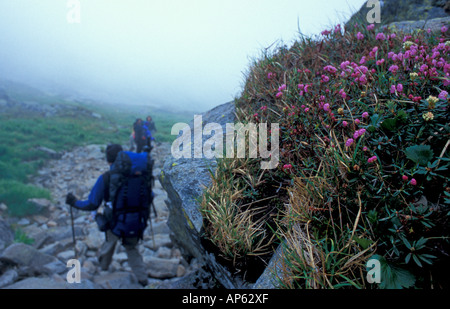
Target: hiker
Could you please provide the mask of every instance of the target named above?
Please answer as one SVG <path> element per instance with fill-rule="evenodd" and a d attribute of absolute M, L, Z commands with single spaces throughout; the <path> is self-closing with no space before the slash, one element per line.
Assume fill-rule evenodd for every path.
<path fill-rule="evenodd" d="M 154 135 L 157 131 L 156 126 L 151 116 L 147 116 L 146 120 L 144 123 L 145 128 L 148 130 L 147 133 L 148 134 L 147 145 L 152 150 L 151 141 L 155 141 L 154 136 Z"/>
<path fill-rule="evenodd" d="M 105 200 L 105 206 L 103 214 L 98 213 L 95 217 L 101 231 L 105 231 L 105 241 L 101 247 L 98 259 L 102 270 L 108 270 L 117 243 L 120 238 L 128 256 L 128 262 L 141 285 L 145 286 L 148 282 L 145 264 L 137 248 L 140 239 L 142 239 L 150 213 L 150 206 L 153 196 L 150 189 L 148 195 L 144 195 L 141 185 L 130 185 L 127 181 L 122 179 L 122 184 L 127 184 L 127 186 L 120 186 L 111 181 L 118 178 L 117 169 L 125 166 L 123 158 L 129 155 L 133 155 L 143 162 L 148 153 L 137 154 L 130 152 L 124 152 L 119 144 L 107 145 L 106 154 L 106 160 L 110 166 L 110 170 L 101 175 L 97 180 L 89 195 L 87 200 L 78 200 L 72 193 L 68 193 L 66 197 L 66 203 L 74 208 L 86 211 L 96 211 Z M 138 213 L 136 210 L 135 197 L 137 197 L 143 206 Z M 125 208 L 128 204 L 135 208 L 131 211 L 127 212 Z M 137 178 L 130 176 L 128 181 Z M 128 196 L 124 191 L 129 192 Z M 120 157 L 122 161 L 118 162 Z M 116 189 L 115 193 L 112 189 Z M 112 199 L 115 203 L 111 203 Z M 131 169 L 131 162 L 129 166 Z M 120 190 L 125 187 L 126 189 Z"/>
<path fill-rule="evenodd" d="M 147 128 L 144 124 L 141 118 L 138 118 L 133 125 L 134 135 L 134 140 L 136 144 L 136 152 L 140 154 L 143 150 L 144 146 L 148 145 L 149 132 Z"/>
<path fill-rule="evenodd" d="M 146 125 L 150 132 L 153 137 L 155 132 L 156 133 L 157 131 L 156 126 L 151 116 L 147 116 L 146 120 L 144 124 Z"/>

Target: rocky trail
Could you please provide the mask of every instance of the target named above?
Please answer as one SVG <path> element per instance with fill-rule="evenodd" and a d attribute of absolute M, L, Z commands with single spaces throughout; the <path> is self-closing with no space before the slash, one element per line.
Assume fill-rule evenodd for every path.
<path fill-rule="evenodd" d="M 80 199 L 86 199 L 98 176 L 108 169 L 104 152 L 106 145 L 90 145 L 83 147 L 79 147 L 69 152 L 55 154 L 55 158 L 47 163 L 32 180 L 33 184 L 46 188 L 51 192 L 52 200 L 36 199 L 30 200 L 41 210 L 39 214 L 18 219 L 6 217 L 7 205 L 1 205 L 0 214 L 0 288 L 18 289 L 23 288 L 75 288 L 98 289 L 112 288 L 116 289 L 129 288 L 136 289 L 141 288 L 127 263 L 127 258 L 124 248 L 118 243 L 109 271 L 101 271 L 98 265 L 97 252 L 104 239 L 104 233 L 100 232 L 90 212 L 73 209 L 77 257 L 73 244 L 70 209 L 65 203 L 65 197 L 68 192 L 72 192 Z M 145 288 L 196 288 L 200 286 L 201 268 L 195 259 L 188 261 L 181 255 L 181 251 L 173 244 L 170 236 L 171 232 L 167 224 L 169 213 L 166 203 L 168 196 L 157 179 L 165 160 L 170 154 L 170 143 L 160 143 L 153 149 L 155 184 L 154 188 L 157 217 L 152 214 L 151 220 L 139 248 L 147 267 L 149 283 Z M 69 283 L 66 279 L 71 266 L 66 264 L 72 258 L 77 258 L 81 266 L 81 283 Z M 32 243 L 15 242 L 13 229 L 22 231 Z"/>

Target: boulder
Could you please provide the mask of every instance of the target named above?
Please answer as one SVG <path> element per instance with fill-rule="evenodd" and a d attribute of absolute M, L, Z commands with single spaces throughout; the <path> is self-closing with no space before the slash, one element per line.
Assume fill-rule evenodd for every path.
<path fill-rule="evenodd" d="M 155 257 L 144 257 L 144 262 L 147 266 L 147 271 L 149 276 L 153 278 L 157 278 L 161 279 L 179 277 L 177 276 L 180 266 L 180 260 L 175 258 L 171 259 L 166 259 Z"/>
<path fill-rule="evenodd" d="M 202 194 L 205 188 L 211 185 L 211 171 L 213 174 L 217 164 L 215 158 L 209 159 L 203 156 L 200 158 L 193 158 L 195 152 L 199 149 L 194 147 L 196 143 L 191 137 L 191 154 L 192 158 L 181 158 L 177 159 L 170 155 L 166 160 L 159 178 L 162 185 L 168 194 L 167 205 L 170 213 L 168 221 L 168 225 L 173 233 L 172 239 L 182 251 L 183 255 L 197 258 L 201 263 L 205 263 L 212 272 L 214 277 L 226 288 L 236 288 L 240 286 L 238 282 L 234 280 L 227 270 L 221 265 L 216 262 L 214 256 L 207 251 L 202 244 L 201 236 L 202 234 L 203 220 L 197 200 Z M 218 123 L 222 128 L 224 134 L 226 131 L 226 123 L 235 123 L 235 107 L 233 101 L 222 105 L 202 114 L 202 127 L 208 123 Z M 192 121 L 189 126 L 193 137 L 194 130 L 199 128 L 194 128 L 194 121 Z M 211 137 L 202 135 L 202 144 Z"/>
<path fill-rule="evenodd" d="M 137 289 L 142 287 L 138 283 L 136 278 L 134 274 L 127 272 L 117 272 L 113 273 L 104 273 L 99 275 L 94 278 L 94 283 L 103 289 Z"/>
<path fill-rule="evenodd" d="M 1 218 L 0 219 L 0 253 L 8 246 L 14 241 L 14 233 L 10 225 L 6 221 Z"/>
<path fill-rule="evenodd" d="M 0 261 L 19 266 L 27 267 L 29 272 L 41 274 L 47 274 L 59 273 L 65 270 L 65 265 L 53 256 L 43 253 L 31 246 L 23 243 L 14 243 L 5 249 L 0 257 Z"/>

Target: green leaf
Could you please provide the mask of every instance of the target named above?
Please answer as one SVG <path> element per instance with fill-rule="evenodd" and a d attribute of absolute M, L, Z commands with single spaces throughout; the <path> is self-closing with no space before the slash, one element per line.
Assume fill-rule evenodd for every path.
<path fill-rule="evenodd" d="M 391 264 L 383 257 L 379 255 L 374 255 L 372 258 L 378 259 L 380 261 L 381 273 L 381 277 L 380 288 L 385 289 L 399 289 L 412 287 L 415 283 L 415 277 L 408 271 L 398 267 Z"/>
<path fill-rule="evenodd" d="M 413 257 L 413 259 L 419 267 L 422 267 L 422 264 L 417 256 L 415 254 L 411 256 Z"/>
<path fill-rule="evenodd" d="M 386 119 L 381 123 L 381 127 L 386 130 L 390 131 L 394 131 L 397 125 L 397 120 L 394 118 L 389 118 L 387 119 Z"/>
<path fill-rule="evenodd" d="M 401 121 L 405 121 L 407 118 L 407 113 L 403 110 L 399 110 L 397 113 L 397 114 L 396 118 Z"/>
<path fill-rule="evenodd" d="M 408 159 L 423 166 L 427 166 L 427 163 L 433 158 L 434 154 L 430 146 L 428 145 L 415 145 L 407 148 L 406 147 L 405 153 Z"/>
<path fill-rule="evenodd" d="M 353 240 L 355 240 L 363 249 L 367 249 L 370 245 L 374 243 L 372 240 L 363 238 L 359 238 L 355 236 L 354 235 Z"/>

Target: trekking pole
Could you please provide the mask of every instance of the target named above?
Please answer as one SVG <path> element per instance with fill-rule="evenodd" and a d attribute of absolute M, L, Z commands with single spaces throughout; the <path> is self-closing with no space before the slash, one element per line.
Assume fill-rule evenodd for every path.
<path fill-rule="evenodd" d="M 70 209 L 71 220 L 72 234 L 73 242 L 75 258 L 76 259 L 79 257 L 77 256 L 76 241 L 75 234 L 74 223 L 73 210 L 71 206 Z"/>

